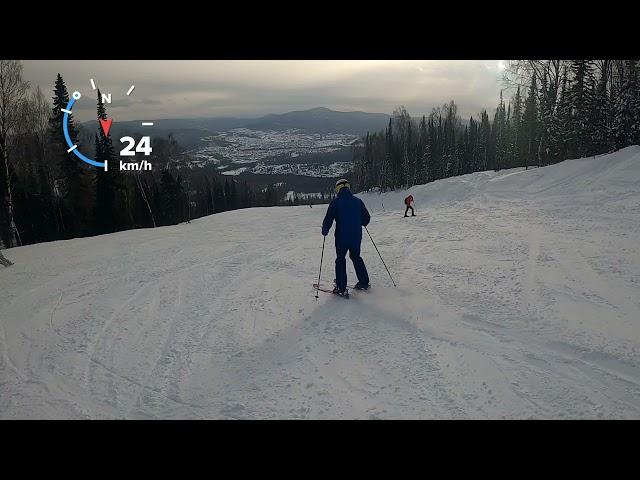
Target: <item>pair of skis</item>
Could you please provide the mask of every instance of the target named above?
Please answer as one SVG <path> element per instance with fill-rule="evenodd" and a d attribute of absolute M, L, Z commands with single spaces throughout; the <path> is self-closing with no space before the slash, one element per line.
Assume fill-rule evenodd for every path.
<path fill-rule="evenodd" d="M 346 299 L 350 298 L 349 289 L 354 290 L 360 290 L 355 288 L 355 286 L 349 285 L 348 284 L 347 289 L 344 294 L 335 293 L 332 289 L 325 287 L 322 286 L 315 283 L 314 282 L 313 287 L 313 288 L 319 291 L 336 295 Z"/>

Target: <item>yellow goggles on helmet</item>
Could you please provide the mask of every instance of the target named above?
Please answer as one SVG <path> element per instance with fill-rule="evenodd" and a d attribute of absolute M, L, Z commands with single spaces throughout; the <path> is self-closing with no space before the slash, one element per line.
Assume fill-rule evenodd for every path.
<path fill-rule="evenodd" d="M 350 186 L 348 182 L 341 182 L 335 186 L 335 191 L 336 195 L 342 188 L 347 187 L 345 188 L 350 188 Z"/>

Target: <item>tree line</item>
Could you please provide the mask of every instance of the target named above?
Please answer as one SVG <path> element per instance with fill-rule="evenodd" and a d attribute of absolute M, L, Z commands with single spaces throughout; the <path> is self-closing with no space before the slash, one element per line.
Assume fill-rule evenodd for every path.
<path fill-rule="evenodd" d="M 357 190 L 391 190 L 478 171 L 519 167 L 544 166 L 572 158 L 578 158 L 606 153 L 640 142 L 640 60 L 522 60 L 509 62 L 505 70 L 504 81 L 513 93 L 506 105 L 502 95 L 491 120 L 486 110 L 464 122 L 460 117 L 454 101 L 436 108 L 416 122 L 402 106 L 395 110 L 385 131 L 369 133 L 354 147 L 352 177 Z"/>
<path fill-rule="evenodd" d="M 550 165 L 566 159 L 602 154 L 640 142 L 640 62 L 636 60 L 523 60 L 509 62 L 504 76 L 513 94 L 506 104 L 502 95 L 491 120 L 486 110 L 466 121 L 461 120 L 454 100 L 415 121 L 403 107 L 396 109 L 385 131 L 369 133 L 353 149 L 354 168 L 348 176 L 356 190 L 390 190 L 483 170 Z M 51 103 L 39 88 L 32 89 L 22 77 L 22 64 L 14 60 L 0 60 L 0 246 L 11 246 L 106 233 L 129 229 L 173 224 L 210 214 L 239 208 L 303 203 L 299 198 L 285 200 L 282 186 L 271 184 L 263 187 L 218 174 L 211 168 L 182 168 L 177 142 L 171 136 L 154 140 L 150 161 L 155 169 L 151 172 L 121 172 L 115 167 L 104 173 L 81 162 L 68 152 L 62 133 L 63 109 L 69 101 L 69 94 L 61 74 L 55 79 Z M 93 135 L 94 160 L 115 166 L 117 157 L 111 138 L 98 129 Z M 107 110 L 98 91 L 96 102 L 96 119 L 107 118 Z M 68 133 L 81 150 L 79 131 L 70 115 Z M 321 202 L 332 200 L 329 193 Z"/>
<path fill-rule="evenodd" d="M 274 185 L 260 186 L 215 173 L 211 168 L 184 168 L 180 158 L 178 145 L 173 137 L 153 139 L 151 156 L 146 157 L 153 166 L 153 171 L 121 172 L 118 168 L 117 155 L 111 138 L 98 126 L 92 145 L 84 145 L 85 149 L 93 148 L 93 158 L 98 162 L 108 161 L 111 168 L 106 172 L 87 165 L 70 153 L 62 133 L 63 111 L 69 101 L 69 93 L 62 77 L 59 73 L 53 87 L 52 103 L 48 100 L 39 88 L 33 89 L 22 77 L 22 64 L 14 60 L 0 60 L 0 248 L 114 232 L 123 230 L 175 224 L 206 215 L 241 208 L 301 203 L 297 198 L 286 201 L 283 186 Z M 84 146 L 72 114 L 68 121 L 70 139 L 82 150 Z M 98 90 L 96 102 L 96 119 L 107 119 L 107 109 Z"/>

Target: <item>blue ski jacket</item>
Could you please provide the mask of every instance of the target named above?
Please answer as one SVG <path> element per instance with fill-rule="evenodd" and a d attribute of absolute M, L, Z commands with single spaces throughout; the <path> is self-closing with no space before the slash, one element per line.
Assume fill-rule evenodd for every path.
<path fill-rule="evenodd" d="M 345 187 L 340 190 L 336 198 L 330 203 L 322 225 L 322 233 L 325 237 L 329 232 L 335 219 L 336 224 L 335 235 L 337 245 L 349 246 L 354 245 L 360 245 L 362 238 L 362 227 L 368 225 L 370 221 L 370 215 L 363 202 L 359 198 L 355 197 L 349 189 Z"/>

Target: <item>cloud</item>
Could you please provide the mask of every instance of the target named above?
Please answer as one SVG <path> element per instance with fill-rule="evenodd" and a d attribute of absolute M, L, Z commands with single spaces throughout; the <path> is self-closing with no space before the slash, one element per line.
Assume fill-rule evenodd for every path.
<path fill-rule="evenodd" d="M 397 106 L 404 105 L 413 116 L 428 114 L 432 108 L 453 99 L 458 103 L 460 113 L 466 116 L 477 113 L 483 108 L 494 109 L 497 104 L 500 88 L 500 75 L 504 64 L 499 61 L 409 61 L 402 60 L 267 61 L 24 61 L 24 75 L 34 86 L 39 85 L 47 95 L 51 91 L 57 73 L 62 73 L 70 92 L 78 89 L 84 95 L 73 110 L 80 122 L 95 117 L 95 101 L 85 101 L 96 97 L 88 80 L 92 77 L 103 93 L 112 93 L 113 103 L 107 109 L 113 117 L 128 120 L 212 116 L 256 116 L 322 106 L 332 108 L 391 113 Z M 137 86 L 129 98 L 125 93 L 132 84 Z"/>

